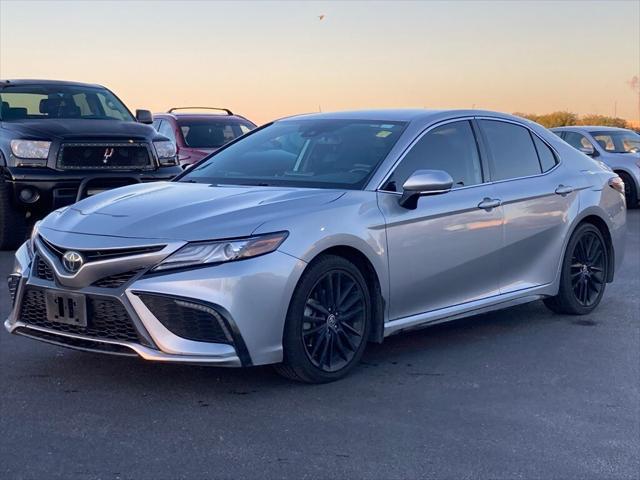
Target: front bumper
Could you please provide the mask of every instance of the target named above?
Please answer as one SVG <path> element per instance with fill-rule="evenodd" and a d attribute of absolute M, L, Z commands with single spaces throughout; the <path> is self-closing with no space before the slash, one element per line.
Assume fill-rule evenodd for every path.
<path fill-rule="evenodd" d="M 151 361 L 217 365 L 222 366 L 243 366 L 276 363 L 282 361 L 282 336 L 289 300 L 305 265 L 303 261 L 277 251 L 265 256 L 215 266 L 151 275 L 145 272 L 138 273 L 132 280 L 118 288 L 96 287 L 95 283 L 78 287 L 65 286 L 59 281 L 74 282 L 57 276 L 55 261 L 51 264 L 54 280 L 39 279 L 35 263 L 24 244 L 16 253 L 16 263 L 12 274 L 17 281 L 14 304 L 4 326 L 9 332 L 76 349 L 121 355 L 135 355 Z M 26 301 L 26 294 L 31 290 L 80 293 L 89 298 L 106 299 L 124 307 L 141 340 L 109 338 L 90 329 L 83 331 L 58 328 L 55 324 L 31 321 L 33 317 L 23 318 L 22 308 Z M 153 308 L 143 301 L 146 294 L 175 299 L 183 304 L 210 307 L 221 313 L 231 341 L 224 343 L 196 341 L 177 334 L 163 319 L 152 312 Z M 180 247 L 182 243 L 169 245 L 154 258 L 148 261 L 149 265 Z M 65 247 L 74 241 L 72 235 L 66 234 Z M 88 318 L 89 326 L 96 319 Z M 84 272 L 86 279 L 94 278 Z"/>
<path fill-rule="evenodd" d="M 124 185 L 128 183 L 143 182 L 168 181 L 184 170 L 178 166 L 170 166 L 148 171 L 114 172 L 107 171 L 99 172 L 94 170 L 88 171 L 60 171 L 49 168 L 21 167 L 4 167 L 3 177 L 6 183 L 11 187 L 13 204 L 18 208 L 45 213 L 71 204 L 75 202 L 82 187 L 97 189 L 106 189 Z M 35 193 L 34 200 L 26 202 L 20 199 L 20 194 L 24 189 Z"/>

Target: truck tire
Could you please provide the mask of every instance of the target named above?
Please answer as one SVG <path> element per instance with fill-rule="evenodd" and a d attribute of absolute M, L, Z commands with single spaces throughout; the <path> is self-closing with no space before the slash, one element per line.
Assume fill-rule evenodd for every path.
<path fill-rule="evenodd" d="M 28 226 L 26 216 L 21 212 L 17 210 L 12 206 L 10 189 L 4 180 L 0 180 L 0 250 L 12 250 L 17 248 L 26 238 Z"/>

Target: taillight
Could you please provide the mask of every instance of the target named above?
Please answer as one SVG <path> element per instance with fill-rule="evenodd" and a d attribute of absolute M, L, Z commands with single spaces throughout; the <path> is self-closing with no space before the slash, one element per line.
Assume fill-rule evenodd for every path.
<path fill-rule="evenodd" d="M 616 190 L 620 193 L 624 195 L 625 191 L 625 186 L 623 180 L 618 176 L 614 176 L 616 177 L 612 177 L 609 181 L 609 186 Z"/>

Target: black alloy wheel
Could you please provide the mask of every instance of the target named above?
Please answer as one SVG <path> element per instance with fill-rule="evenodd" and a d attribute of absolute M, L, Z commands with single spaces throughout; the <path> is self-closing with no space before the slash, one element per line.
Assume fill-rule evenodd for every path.
<path fill-rule="evenodd" d="M 575 246 L 571 262 L 571 283 L 576 300 L 584 307 L 591 307 L 598 299 L 604 287 L 606 280 L 604 276 L 606 267 L 605 264 L 606 255 L 605 248 L 599 236 L 592 232 L 586 232 L 580 238 Z"/>
<path fill-rule="evenodd" d="M 292 296 L 287 314 L 283 335 L 283 363 L 276 365 L 276 370 L 282 375 L 293 380 L 310 383 L 323 383 L 337 380 L 343 377 L 357 365 L 366 347 L 372 322 L 372 297 L 366 280 L 360 268 L 344 257 L 325 253 L 311 262 L 301 277 Z"/>
<path fill-rule="evenodd" d="M 590 313 L 597 307 L 601 300 L 608 280 L 609 252 L 602 233 L 596 226 L 590 223 L 583 223 L 577 227 L 571 236 L 567 245 L 562 265 L 558 294 L 553 297 L 549 297 L 544 300 L 545 305 L 554 312 L 562 314 L 583 315 Z"/>
<path fill-rule="evenodd" d="M 328 372 L 334 372 L 341 369 L 352 360 L 364 339 L 365 316 L 366 312 L 364 292 L 356 280 L 349 272 L 341 270 L 333 270 L 324 274 L 316 283 L 306 301 L 302 330 L 302 338 L 306 354 L 314 366 Z"/>

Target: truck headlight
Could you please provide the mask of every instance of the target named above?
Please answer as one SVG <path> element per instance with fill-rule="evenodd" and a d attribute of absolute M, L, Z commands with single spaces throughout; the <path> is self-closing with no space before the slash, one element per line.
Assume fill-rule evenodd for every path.
<path fill-rule="evenodd" d="M 196 242 L 187 244 L 161 262 L 153 270 L 155 271 L 211 264 L 217 264 L 259 256 L 275 251 L 288 236 L 288 232 L 279 232 L 240 239 L 205 242 Z"/>
<path fill-rule="evenodd" d="M 171 141 L 154 141 L 154 145 L 158 159 L 161 165 L 177 165 L 176 150 L 176 145 Z"/>
<path fill-rule="evenodd" d="M 47 159 L 52 142 L 46 141 L 20 140 L 15 139 L 10 142 L 12 154 L 21 159 Z"/>

